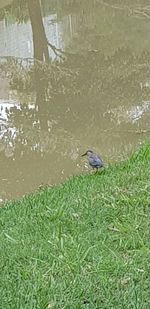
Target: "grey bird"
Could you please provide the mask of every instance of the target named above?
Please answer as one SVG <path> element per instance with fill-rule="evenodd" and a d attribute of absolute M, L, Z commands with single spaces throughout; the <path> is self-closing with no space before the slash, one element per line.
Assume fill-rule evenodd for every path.
<path fill-rule="evenodd" d="M 82 156 L 86 156 L 87 154 L 88 161 L 90 166 L 94 169 L 98 170 L 98 168 L 102 168 L 104 165 L 102 160 L 100 156 L 96 154 L 91 150 L 87 150 L 83 155 L 82 153 Z"/>

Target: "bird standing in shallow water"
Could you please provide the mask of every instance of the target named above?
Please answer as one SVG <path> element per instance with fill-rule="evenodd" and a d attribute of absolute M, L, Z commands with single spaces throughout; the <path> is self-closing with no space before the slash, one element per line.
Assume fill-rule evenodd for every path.
<path fill-rule="evenodd" d="M 82 156 L 88 155 L 87 156 L 89 164 L 94 170 L 94 167 L 97 171 L 99 169 L 97 168 L 102 168 L 104 165 L 102 160 L 99 155 L 98 155 L 92 152 L 94 151 L 91 150 L 87 150 Z"/>

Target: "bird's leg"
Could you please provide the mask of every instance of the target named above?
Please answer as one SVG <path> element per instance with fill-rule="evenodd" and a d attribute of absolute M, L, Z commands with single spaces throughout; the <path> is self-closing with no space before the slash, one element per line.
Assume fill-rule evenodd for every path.
<path fill-rule="evenodd" d="M 91 173 L 93 174 L 95 171 L 94 172 L 95 168 L 96 167 L 92 167 Z"/>
<path fill-rule="evenodd" d="M 95 167 L 95 170 L 96 168 L 95 175 L 98 171 L 98 167 Z"/>

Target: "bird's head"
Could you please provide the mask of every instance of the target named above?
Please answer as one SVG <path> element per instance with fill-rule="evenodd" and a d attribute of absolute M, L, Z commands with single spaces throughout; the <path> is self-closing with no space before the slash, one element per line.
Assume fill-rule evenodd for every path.
<path fill-rule="evenodd" d="M 81 155 L 82 157 L 86 155 L 89 156 L 94 153 L 93 152 L 92 150 L 88 150 L 83 154 Z"/>

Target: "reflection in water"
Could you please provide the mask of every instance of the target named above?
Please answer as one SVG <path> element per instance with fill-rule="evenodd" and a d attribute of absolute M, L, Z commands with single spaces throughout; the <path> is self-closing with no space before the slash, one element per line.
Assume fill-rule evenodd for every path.
<path fill-rule="evenodd" d="M 34 50 L 33 45 L 32 37 L 31 24 L 29 20 L 25 23 L 19 23 L 14 20 L 14 23 L 7 21 L 7 14 L 5 20 L 0 20 L 0 56 L 8 56 L 25 58 L 29 58 L 33 57 Z M 70 40 L 72 35 L 72 24 L 74 21 L 74 16 L 68 15 L 70 16 L 66 16 L 61 20 L 57 20 L 57 13 L 52 13 L 49 15 L 43 17 L 43 22 L 46 35 L 50 42 L 58 48 L 66 48 L 70 44 Z M 53 51 L 49 48 L 49 53 L 52 59 L 55 59 L 56 56 Z M 38 31 L 37 22 L 38 22 L 37 18 L 33 17 L 36 22 L 36 28 Z M 34 2 L 30 1 L 28 2 L 32 6 Z M 35 10 L 31 8 L 32 11 L 36 14 Z M 65 37 L 65 40 L 62 39 Z M 17 42 L 16 40 L 17 37 Z"/>
<path fill-rule="evenodd" d="M 35 189 L 41 184 L 53 184 L 64 180 L 67 176 L 85 171 L 85 166 L 79 155 L 89 147 L 100 153 L 106 161 L 121 159 L 128 152 L 149 135 L 150 100 L 149 75 L 149 68 L 150 56 L 146 49 L 149 44 L 147 37 L 147 30 L 149 26 L 149 20 L 140 20 L 128 15 L 127 10 L 119 10 L 99 3 L 88 1 L 68 1 L 66 6 L 65 1 L 41 1 L 43 16 L 43 20 L 38 0 L 24 2 L 23 7 L 19 7 L 21 2 L 13 1 L 11 6 L 6 7 L 4 11 L 0 11 L 1 20 L 0 45 L 0 56 L 20 56 L 18 59 L 3 58 L 0 69 L 3 74 L 1 78 L 0 101 L 0 152 L 1 172 L 0 187 L 1 185 L 0 199 L 11 198 L 22 195 Z M 145 130 L 145 135 L 136 134 Z M 36 60 L 32 61 L 33 53 Z M 65 52 L 60 51 L 62 47 Z M 14 36 L 18 38 L 14 41 Z M 31 58 L 26 60 L 21 58 Z"/>
<path fill-rule="evenodd" d="M 144 117 L 145 112 L 146 114 L 150 112 L 150 101 L 143 101 L 141 105 L 137 105 L 127 108 L 125 106 L 121 106 L 113 109 L 109 111 L 107 111 L 107 113 L 112 114 L 112 118 L 114 117 L 116 120 L 117 118 L 117 123 L 120 124 L 124 121 L 133 123 L 137 122 Z"/>

